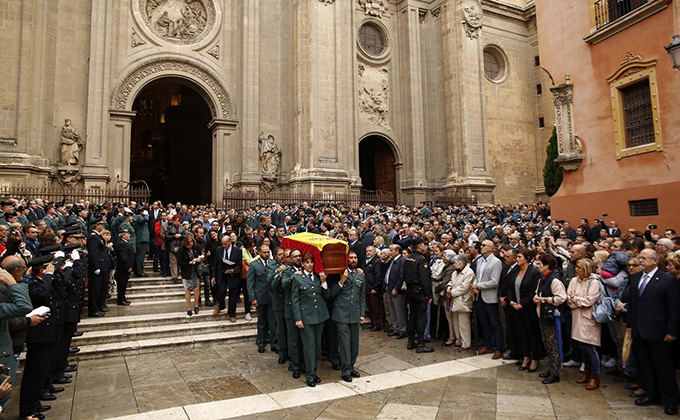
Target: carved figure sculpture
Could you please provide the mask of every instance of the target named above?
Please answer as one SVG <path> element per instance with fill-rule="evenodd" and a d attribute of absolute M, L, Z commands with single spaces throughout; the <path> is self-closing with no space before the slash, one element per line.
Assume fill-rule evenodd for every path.
<path fill-rule="evenodd" d="M 461 2 L 465 19 L 462 23 L 465 29 L 467 36 L 471 39 L 478 38 L 482 25 L 483 12 L 478 0 L 463 0 Z"/>
<path fill-rule="evenodd" d="M 262 130 L 258 139 L 259 158 L 261 165 L 261 175 L 263 182 L 263 188 L 268 191 L 273 190 L 276 186 L 282 153 L 275 141 L 274 135 L 270 135 L 266 136 Z"/>
<path fill-rule="evenodd" d="M 79 155 L 85 143 L 83 141 L 78 130 L 71 125 L 71 119 L 66 119 L 61 131 L 61 163 L 64 165 L 78 165 L 79 161 Z"/>
<path fill-rule="evenodd" d="M 384 4 L 384 0 L 359 0 L 360 6 L 364 8 L 365 14 L 368 15 L 378 17 L 382 17 L 385 12 L 386 12 L 386 8 Z"/>
<path fill-rule="evenodd" d="M 147 11 L 150 25 L 159 33 L 167 39 L 172 40 L 192 40 L 197 38 L 204 30 L 207 24 L 207 14 L 204 4 L 199 0 L 147 0 Z"/>

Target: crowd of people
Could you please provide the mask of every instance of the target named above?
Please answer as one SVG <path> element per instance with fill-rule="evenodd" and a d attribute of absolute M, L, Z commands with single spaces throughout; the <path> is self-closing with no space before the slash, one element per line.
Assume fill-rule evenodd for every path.
<path fill-rule="evenodd" d="M 257 348 L 263 354 L 268 346 L 298 379 L 302 371 L 310 388 L 321 382 L 316 369 L 324 357 L 346 382 L 360 376 L 354 366 L 359 351 L 359 330 L 380 331 L 420 353 L 433 352 L 432 342 L 440 341 L 445 351 L 468 352 L 475 348 L 494 359 L 514 360 L 519 370 L 531 374 L 547 366 L 539 375 L 543 384 L 559 383 L 562 367 L 577 367 L 582 373 L 577 382 L 590 391 L 599 388 L 601 366 L 630 392 L 637 406 L 663 404 L 665 414 L 677 414 L 677 386 L 674 372 L 679 363 L 676 337 L 680 331 L 680 239 L 671 227 L 659 235 L 655 226 L 623 231 L 605 215 L 581 220 L 575 229 L 568 221 L 552 220 L 548 204 L 478 207 L 464 205 L 432 208 L 428 205 L 383 207 L 366 204 L 356 208 L 310 203 L 256 206 L 244 211 L 219 210 L 212 206 L 152 203 L 54 203 L 8 199 L 0 204 L 0 264 L 0 296 L 0 342 L 6 355 L 0 362 L 10 368 L 0 389 L 0 406 L 6 404 L 24 342 L 27 350 L 21 393 L 21 415 L 42 418 L 49 407 L 39 401 L 54 399 L 76 366 L 67 363 L 79 316 L 84 305 L 90 317 L 106 316 L 109 286 L 115 278 L 117 305 L 130 306 L 126 293 L 129 276 L 145 277 L 144 259 L 153 260 L 153 271 L 182 282 L 185 290 L 187 318 L 199 313 L 201 306 L 215 306 L 214 315 L 226 310 L 230 322 L 235 322 L 238 303 L 243 302 L 246 320 L 252 320 L 251 309 L 257 310 Z M 348 243 L 347 269 L 338 275 L 315 271 L 315 255 L 281 247 L 285 237 L 303 231 L 337 238 Z M 50 309 L 42 316 L 31 311 L 42 306 Z"/>

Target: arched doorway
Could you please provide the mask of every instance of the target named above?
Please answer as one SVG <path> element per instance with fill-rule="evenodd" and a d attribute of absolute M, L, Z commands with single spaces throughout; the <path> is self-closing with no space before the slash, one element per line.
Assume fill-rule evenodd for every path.
<path fill-rule="evenodd" d="M 211 132 L 208 126 L 212 119 L 211 112 L 204 98 L 198 93 L 200 88 L 183 79 L 175 78 L 163 78 L 147 84 L 136 97 L 132 107 L 136 114 L 132 121 L 130 159 L 130 180 L 143 180 L 147 182 L 152 192 L 151 200 L 160 200 L 165 203 L 179 201 L 192 204 L 207 203 L 212 202 L 212 145 Z"/>
<path fill-rule="evenodd" d="M 392 193 L 395 198 L 397 197 L 397 190 L 396 186 L 397 182 L 396 169 L 395 165 L 396 161 L 395 155 L 388 140 L 381 136 L 377 135 L 371 135 L 361 140 L 359 146 L 359 167 L 360 175 L 364 189 L 374 191 L 380 190 Z"/>

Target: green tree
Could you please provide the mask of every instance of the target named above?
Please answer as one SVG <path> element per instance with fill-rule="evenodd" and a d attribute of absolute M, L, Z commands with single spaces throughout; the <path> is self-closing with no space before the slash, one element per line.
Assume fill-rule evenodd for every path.
<path fill-rule="evenodd" d="M 549 196 L 553 196 L 560 188 L 563 178 L 563 173 L 562 168 L 554 161 L 558 156 L 557 137 L 555 128 L 553 128 L 552 136 L 547 147 L 547 155 L 545 165 L 543 171 L 545 191 Z"/>

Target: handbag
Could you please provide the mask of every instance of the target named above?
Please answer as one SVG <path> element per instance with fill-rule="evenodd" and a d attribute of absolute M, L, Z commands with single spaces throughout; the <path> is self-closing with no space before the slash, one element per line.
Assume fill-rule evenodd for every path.
<path fill-rule="evenodd" d="M 244 260 L 246 259 L 242 260 L 242 264 L 240 276 L 241 279 L 246 279 L 247 277 L 248 272 L 249 268 L 249 263 Z"/>
<path fill-rule="evenodd" d="M 614 321 L 615 305 L 615 299 L 611 297 L 606 296 L 606 290 L 601 282 L 600 284 L 601 298 L 598 304 L 597 303 L 593 312 L 593 316 L 596 321 L 601 324 L 605 324 Z"/>
<path fill-rule="evenodd" d="M 627 327 L 623 338 L 622 353 L 622 365 L 624 368 L 627 367 L 628 362 L 630 358 L 632 351 L 632 329 Z"/>
<path fill-rule="evenodd" d="M 544 320 L 554 320 L 556 315 L 555 310 L 556 312 L 556 308 L 554 305 L 547 303 L 541 303 L 541 319 Z"/>

